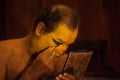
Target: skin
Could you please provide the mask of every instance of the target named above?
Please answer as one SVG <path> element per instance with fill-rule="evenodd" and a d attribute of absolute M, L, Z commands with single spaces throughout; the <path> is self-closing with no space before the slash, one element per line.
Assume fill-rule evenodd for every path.
<path fill-rule="evenodd" d="M 64 54 L 64 53 L 70 44 L 74 43 L 75 40 L 77 36 L 78 32 L 78 28 L 73 31 L 69 30 L 66 24 L 64 23 L 60 23 L 57 27 L 57 29 L 56 29 L 52 32 L 51 33 L 40 36 L 42 38 L 40 38 L 38 43 L 37 43 L 40 51 L 40 48 L 42 51 L 43 48 L 50 47 L 55 47 L 55 51 L 54 52 L 51 56 L 55 57 L 53 56 L 55 56 L 59 57 Z M 66 80 L 75 80 L 74 76 L 73 76 L 69 74 L 66 73 L 62 75 L 61 73 L 60 75 L 56 77 L 56 80 L 61 80 L 59 79 Z M 60 44 L 59 45 L 57 44 L 56 43 L 56 42 Z M 34 41 L 36 42 L 38 41 Z"/>
<path fill-rule="evenodd" d="M 75 77 L 73 75 L 66 73 L 62 74 L 61 74 L 54 79 L 56 80 L 75 80 Z"/>
<path fill-rule="evenodd" d="M 45 34 L 43 28 L 45 28 L 44 23 L 40 22 L 37 26 L 34 34 L 30 34 L 27 36 L 23 38 L 11 40 L 1 41 L 0 44 L 0 80 L 5 80 L 5 78 L 9 79 L 10 80 L 14 80 L 20 73 L 25 67 L 28 62 L 30 62 L 29 60 L 31 55 L 35 53 L 34 52 L 42 50 L 48 47 L 48 48 L 38 55 L 35 59 L 27 69 L 20 77 L 19 80 L 36 80 L 40 77 L 43 77 L 43 75 L 48 74 L 49 71 L 52 71 L 53 67 L 54 61 L 56 57 L 61 57 L 59 56 L 64 55 L 64 51 L 67 49 L 70 44 L 74 42 L 78 32 L 78 29 L 76 29 L 73 31 L 72 31 L 68 29 L 66 24 L 62 23 L 61 23 L 56 26 L 57 28 L 53 31 L 49 33 Z M 73 75 L 72 75 L 65 73 L 63 75 L 61 74 L 58 76 L 56 76 L 56 80 L 61 80 L 59 79 L 68 80 L 75 80 Z M 57 44 L 56 43 L 56 42 L 60 43 L 59 45 Z"/>
<path fill-rule="evenodd" d="M 41 38 L 38 38 L 34 39 L 33 42 L 32 51 L 35 52 L 33 51 L 38 51 L 43 49 L 47 47 L 56 47 L 55 50 L 55 54 L 56 56 L 60 56 L 60 55 L 64 54 L 64 53 L 70 44 L 74 43 L 75 40 L 78 33 L 78 29 L 76 29 L 73 31 L 69 30 L 66 24 L 64 23 L 59 23 L 56 29 L 53 31 L 49 33 L 41 35 L 36 32 L 36 35 Z M 44 27 L 44 24 L 43 26 L 41 22 L 38 26 L 39 27 L 42 27 L 40 26 Z M 41 28 L 37 28 L 39 29 Z M 38 31 L 39 33 L 39 30 Z"/>

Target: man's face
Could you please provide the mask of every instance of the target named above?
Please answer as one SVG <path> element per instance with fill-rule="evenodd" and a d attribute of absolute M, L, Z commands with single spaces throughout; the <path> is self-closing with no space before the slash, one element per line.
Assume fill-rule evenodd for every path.
<path fill-rule="evenodd" d="M 55 50 L 56 57 L 57 56 L 61 56 L 59 55 L 65 54 L 63 53 L 67 50 L 68 46 L 74 42 L 78 33 L 78 28 L 72 31 L 69 29 L 68 29 L 66 24 L 58 24 L 57 28 L 53 31 L 49 33 L 41 35 L 39 39 L 38 45 L 39 49 L 40 50 L 44 49 L 48 47 L 56 47 Z"/>

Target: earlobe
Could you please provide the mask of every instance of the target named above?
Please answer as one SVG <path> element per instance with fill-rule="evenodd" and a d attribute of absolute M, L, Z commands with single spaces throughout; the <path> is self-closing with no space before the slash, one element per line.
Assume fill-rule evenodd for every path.
<path fill-rule="evenodd" d="M 39 36 L 45 31 L 45 24 L 43 22 L 39 22 L 37 26 L 36 27 L 35 33 L 38 37 Z"/>

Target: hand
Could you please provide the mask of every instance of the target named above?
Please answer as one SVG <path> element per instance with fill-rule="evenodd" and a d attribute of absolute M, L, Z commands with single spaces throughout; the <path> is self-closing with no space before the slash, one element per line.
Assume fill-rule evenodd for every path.
<path fill-rule="evenodd" d="M 57 76 L 55 80 L 76 80 L 74 76 L 70 74 L 66 73 L 62 74 L 61 74 Z"/>
<path fill-rule="evenodd" d="M 39 60 L 50 70 L 53 70 L 54 68 L 54 61 L 56 57 L 55 54 L 55 47 L 51 47 L 49 48 L 40 54 L 39 55 L 37 58 Z"/>
<path fill-rule="evenodd" d="M 19 79 L 20 80 L 38 80 L 38 79 L 43 77 L 45 75 L 49 73 L 47 72 L 50 72 L 53 68 L 54 70 L 54 60 L 56 56 L 54 56 L 54 51 L 55 47 L 50 47 L 52 48 L 49 48 L 42 53 L 40 53 L 30 66 L 31 67 L 28 67 L 27 71 L 23 74 L 22 75 Z"/>

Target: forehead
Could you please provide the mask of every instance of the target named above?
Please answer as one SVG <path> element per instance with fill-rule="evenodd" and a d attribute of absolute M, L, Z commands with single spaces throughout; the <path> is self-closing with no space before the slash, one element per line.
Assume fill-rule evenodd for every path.
<path fill-rule="evenodd" d="M 76 38 L 78 32 L 78 28 L 72 31 L 73 30 L 70 30 L 66 24 L 58 24 L 58 25 L 54 31 L 51 33 L 53 34 L 55 39 L 60 39 L 65 42 L 72 43 L 73 43 Z"/>

